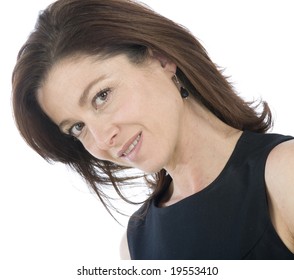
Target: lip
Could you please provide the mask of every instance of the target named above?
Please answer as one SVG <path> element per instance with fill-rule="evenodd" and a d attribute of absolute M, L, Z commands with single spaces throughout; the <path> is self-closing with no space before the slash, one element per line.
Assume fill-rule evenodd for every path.
<path fill-rule="evenodd" d="M 142 134 L 142 132 L 140 132 L 138 133 L 131 138 L 122 148 L 118 153 L 117 156 L 120 157 L 129 157 L 127 156 L 122 155 L 127 151 L 131 144 L 135 141 L 137 137 L 141 134 L 141 137 L 139 141 L 140 142 L 141 142 Z M 139 144 L 140 143 L 138 143 L 136 147 L 134 149 L 130 154 L 132 154 L 135 149 L 136 151 L 136 149 Z"/>

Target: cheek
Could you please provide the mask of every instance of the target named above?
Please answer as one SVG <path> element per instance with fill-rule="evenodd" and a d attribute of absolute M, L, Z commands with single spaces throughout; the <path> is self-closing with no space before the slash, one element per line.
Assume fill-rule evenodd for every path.
<path fill-rule="evenodd" d="M 93 156 L 98 159 L 101 160 L 109 160 L 108 156 L 107 156 L 106 152 L 98 148 L 98 145 L 94 142 L 96 141 L 89 139 L 85 139 L 87 140 L 82 140 L 81 142 L 86 150 Z"/>
<path fill-rule="evenodd" d="M 88 152 L 94 157 L 99 160 L 105 161 L 109 161 L 114 162 L 113 159 L 114 158 L 112 158 L 104 152 L 102 151 L 92 150 L 94 149 L 90 150 L 87 149 Z"/>

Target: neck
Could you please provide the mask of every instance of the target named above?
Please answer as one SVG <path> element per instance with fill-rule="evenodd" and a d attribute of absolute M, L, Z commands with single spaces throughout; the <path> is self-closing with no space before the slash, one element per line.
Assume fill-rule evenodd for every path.
<path fill-rule="evenodd" d="M 230 157 L 241 134 L 239 130 L 232 128 L 221 121 L 206 109 L 193 100 L 189 100 L 185 106 L 182 121 L 182 129 L 180 132 L 176 148 L 168 164 L 165 168 L 172 178 L 172 182 L 170 189 L 169 199 L 166 205 L 172 204 L 203 189 L 216 179 L 223 169 Z"/>

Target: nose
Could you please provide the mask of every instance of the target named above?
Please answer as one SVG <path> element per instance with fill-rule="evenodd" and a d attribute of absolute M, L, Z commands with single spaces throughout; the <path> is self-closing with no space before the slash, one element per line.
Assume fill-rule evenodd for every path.
<path fill-rule="evenodd" d="M 116 146 L 117 138 L 117 137 L 119 133 L 119 129 L 116 125 L 107 123 L 102 124 L 102 126 L 100 122 L 99 123 L 95 122 L 90 125 L 88 125 L 88 129 L 91 135 L 92 140 L 94 145 L 98 148 L 102 150 L 107 150 L 112 147 Z"/>

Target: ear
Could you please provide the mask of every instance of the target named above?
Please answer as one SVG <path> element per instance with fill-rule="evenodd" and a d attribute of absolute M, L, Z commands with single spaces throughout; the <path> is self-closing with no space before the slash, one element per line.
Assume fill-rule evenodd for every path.
<path fill-rule="evenodd" d="M 175 63 L 174 63 L 169 59 L 167 57 L 156 51 L 150 50 L 149 48 L 149 51 L 150 57 L 159 61 L 162 67 L 165 70 L 169 72 L 173 75 L 176 73 L 176 69 L 177 67 Z"/>

